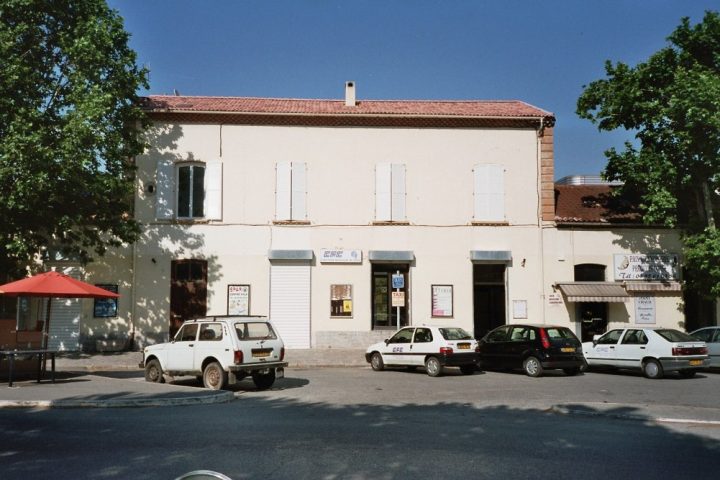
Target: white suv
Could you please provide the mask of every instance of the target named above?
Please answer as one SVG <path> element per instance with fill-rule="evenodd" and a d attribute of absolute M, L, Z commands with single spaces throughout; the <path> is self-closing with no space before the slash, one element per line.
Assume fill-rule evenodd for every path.
<path fill-rule="evenodd" d="M 452 327 L 420 326 L 402 328 L 390 338 L 382 342 L 371 345 L 367 350 L 365 356 L 374 371 L 381 371 L 386 366 L 405 366 L 411 369 L 420 366 L 424 366 L 428 375 L 434 377 L 441 375 L 444 367 L 449 366 L 459 367 L 463 374 L 470 375 L 478 368 L 479 353 L 478 342 L 467 332 L 461 328 Z"/>
<path fill-rule="evenodd" d="M 206 388 L 220 389 L 229 384 L 233 384 L 250 374 L 258 390 L 270 388 L 276 379 L 284 377 L 284 367 L 288 365 L 284 360 L 285 349 L 282 340 L 275 332 L 271 324 L 262 317 L 228 317 L 216 316 L 194 320 L 189 320 L 184 323 L 171 342 L 158 344 L 146 347 L 143 352 L 143 360 L 140 367 L 145 369 L 145 380 L 151 382 L 164 382 L 163 373 L 171 376 L 194 375 L 201 379 Z"/>

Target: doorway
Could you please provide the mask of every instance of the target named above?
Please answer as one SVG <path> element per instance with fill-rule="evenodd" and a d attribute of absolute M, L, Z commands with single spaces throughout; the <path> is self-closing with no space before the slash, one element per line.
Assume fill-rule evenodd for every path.
<path fill-rule="evenodd" d="M 171 339 L 185 320 L 204 317 L 207 312 L 207 261 L 194 259 L 186 260 L 172 260 L 171 265 L 171 284 L 170 307 L 169 334 Z"/>
<path fill-rule="evenodd" d="M 506 324 L 506 295 L 505 280 L 506 268 L 505 264 L 473 264 L 473 290 L 474 312 L 474 332 L 475 338 L 480 339 L 489 331 L 499 326 Z"/>
<path fill-rule="evenodd" d="M 408 295 L 409 287 L 409 264 L 373 264 L 372 266 L 372 329 L 389 329 L 398 328 L 398 310 L 400 315 L 399 322 L 400 327 L 409 325 L 409 299 Z M 398 290 L 403 292 L 405 297 L 405 305 L 398 308 L 392 306 L 392 292 Z M 393 289 L 392 276 L 399 272 L 404 278 L 404 286 L 399 289 Z"/>
<path fill-rule="evenodd" d="M 603 334 L 607 331 L 608 317 L 608 304 L 603 302 L 582 302 L 578 304 L 577 318 L 579 318 L 581 323 L 581 342 L 591 342 L 594 336 Z"/>

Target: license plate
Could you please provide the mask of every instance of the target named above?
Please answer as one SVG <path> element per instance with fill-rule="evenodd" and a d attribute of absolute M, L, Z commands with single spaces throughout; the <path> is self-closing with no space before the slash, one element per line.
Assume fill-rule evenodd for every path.
<path fill-rule="evenodd" d="M 253 350 L 252 352 L 252 356 L 256 358 L 261 357 L 266 357 L 270 356 L 271 350 Z"/>
<path fill-rule="evenodd" d="M 689 363 L 689 365 L 694 366 L 699 366 L 703 364 L 702 360 L 690 360 Z"/>
<path fill-rule="evenodd" d="M 563 347 L 562 349 L 561 347 L 561 352 L 569 353 L 574 352 L 575 352 L 575 348 L 573 347 Z"/>
<path fill-rule="evenodd" d="M 461 343 L 457 344 L 458 349 L 470 349 L 470 344 L 468 343 Z"/>

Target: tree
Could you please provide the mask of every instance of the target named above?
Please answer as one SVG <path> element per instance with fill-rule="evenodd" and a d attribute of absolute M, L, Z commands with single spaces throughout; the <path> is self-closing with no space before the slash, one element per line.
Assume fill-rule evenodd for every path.
<path fill-rule="evenodd" d="M 147 71 L 136 66 L 136 55 L 128 46 L 129 35 L 124 29 L 121 17 L 101 0 L 64 1 L 22 0 L 0 0 L 0 171 L 0 271 L 17 275 L 47 251 L 56 249 L 67 255 L 87 261 L 97 254 L 102 255 L 108 247 L 134 241 L 140 229 L 132 216 L 134 184 L 134 156 L 143 151 L 141 133 L 146 124 L 136 95 L 140 87 L 147 87 Z"/>
<path fill-rule="evenodd" d="M 586 86 L 577 103 L 577 115 L 597 124 L 599 129 L 607 131 L 622 128 L 635 132 L 636 146 L 627 141 L 623 151 L 606 150 L 608 161 L 604 174 L 607 179 L 624 181 L 619 194 L 638 193 L 645 223 L 684 228 L 684 253 L 691 286 L 706 296 L 720 297 L 720 233 L 717 228 L 720 193 L 720 18 L 716 12 L 706 12 L 702 22 L 692 27 L 686 17 L 668 38 L 669 45 L 655 53 L 645 62 L 632 67 L 620 62 L 613 65 L 609 60 L 605 65 L 607 78 L 595 81 Z"/>

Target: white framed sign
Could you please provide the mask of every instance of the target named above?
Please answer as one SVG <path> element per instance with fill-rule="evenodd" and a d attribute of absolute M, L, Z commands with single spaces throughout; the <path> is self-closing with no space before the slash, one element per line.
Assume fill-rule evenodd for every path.
<path fill-rule="evenodd" d="M 657 281 L 664 280 L 679 280 L 679 257 L 675 254 L 614 254 L 614 280 L 653 280 Z"/>
<path fill-rule="evenodd" d="M 635 324 L 656 324 L 656 312 L 655 297 L 644 296 L 635 297 Z"/>
<path fill-rule="evenodd" d="M 341 249 L 321 249 L 320 252 L 319 259 L 320 263 L 362 263 L 362 250 L 356 249 L 349 250 Z"/>
<path fill-rule="evenodd" d="M 431 294 L 432 308 L 432 317 L 453 317 L 453 285 L 431 285 L 432 292 Z"/>
<path fill-rule="evenodd" d="M 228 285 L 227 310 L 229 315 L 234 315 L 245 316 L 250 314 L 250 285 Z"/>
<path fill-rule="evenodd" d="M 513 300 L 512 305 L 513 303 L 513 319 L 528 319 L 527 310 L 527 300 Z"/>

